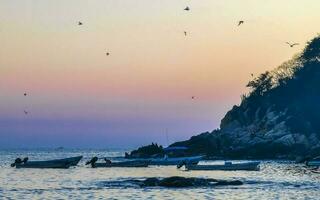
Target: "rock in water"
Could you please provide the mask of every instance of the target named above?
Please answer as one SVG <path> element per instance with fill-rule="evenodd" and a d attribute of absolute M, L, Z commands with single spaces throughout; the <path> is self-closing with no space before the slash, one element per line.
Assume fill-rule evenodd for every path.
<path fill-rule="evenodd" d="M 219 181 L 214 185 L 243 185 L 243 182 L 238 180 L 230 181 L 221 181 L 223 180 Z"/>
<path fill-rule="evenodd" d="M 222 185 L 240 185 L 244 184 L 242 182 L 238 180 L 234 181 L 220 180 L 213 179 L 197 178 L 188 178 L 176 176 L 172 176 L 174 177 L 160 178 L 148 178 L 144 180 L 140 181 L 135 180 L 130 182 L 132 182 L 137 183 L 139 186 L 144 187 L 155 187 L 157 186 L 162 187 L 175 188 L 196 187 L 210 187 Z"/>
<path fill-rule="evenodd" d="M 160 181 L 159 180 L 158 178 L 148 178 L 141 183 L 144 183 L 140 186 L 150 186 L 150 187 L 154 186 L 158 186 Z"/>
<path fill-rule="evenodd" d="M 187 187 L 198 186 L 197 183 L 194 178 L 175 177 L 174 177 L 168 177 L 170 178 L 165 178 L 159 181 L 159 186 L 164 187 Z"/>
<path fill-rule="evenodd" d="M 244 183 L 242 181 L 236 180 L 223 180 L 200 178 L 187 177 L 172 176 L 174 177 L 158 178 L 154 177 L 150 178 L 146 178 L 145 180 L 137 179 L 131 179 L 120 181 L 111 181 L 103 182 L 103 185 L 107 187 L 143 187 L 141 188 L 148 187 L 156 187 L 177 188 L 185 188 L 194 187 L 192 188 L 201 187 L 205 187 L 226 186 L 230 185 L 236 186 L 241 185 Z"/>

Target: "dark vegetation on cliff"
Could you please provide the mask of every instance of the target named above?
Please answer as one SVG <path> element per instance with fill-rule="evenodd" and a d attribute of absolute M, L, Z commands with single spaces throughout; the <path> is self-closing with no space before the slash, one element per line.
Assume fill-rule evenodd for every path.
<path fill-rule="evenodd" d="M 128 158 L 148 158 L 152 155 L 160 155 L 164 153 L 163 147 L 162 146 L 157 144 L 158 143 L 152 143 L 151 145 L 143 146 L 137 149 L 138 150 L 134 150 L 128 154 L 127 152 L 125 156 Z"/>
<path fill-rule="evenodd" d="M 175 143 L 169 146 L 184 146 L 190 148 L 185 152 L 189 155 L 205 154 L 210 157 L 231 158 L 243 159 L 248 158 L 266 159 L 271 158 L 285 158 L 294 159 L 298 157 L 311 157 L 320 154 L 320 35 L 307 43 L 303 51 L 275 69 L 261 74 L 249 82 L 247 86 L 250 90 L 249 94 L 242 95 L 240 105 L 235 105 L 225 116 L 221 121 L 220 128 L 211 132 L 207 132 L 192 137 L 188 140 Z M 145 157 L 155 154 L 163 153 L 163 149 L 153 145 L 140 148 L 130 154 Z"/>
<path fill-rule="evenodd" d="M 210 156 L 216 156 L 236 158 L 294 158 L 298 156 L 307 156 L 320 154 L 320 75 L 320 35 L 308 42 L 302 52 L 272 71 L 268 71 L 251 80 L 246 86 L 250 88 L 250 92 L 242 97 L 240 105 L 233 107 L 225 116 L 221 121 L 220 129 L 194 136 L 186 141 L 174 143 L 170 146 L 186 146 L 190 148 L 190 154 L 195 154 L 204 153 Z"/>

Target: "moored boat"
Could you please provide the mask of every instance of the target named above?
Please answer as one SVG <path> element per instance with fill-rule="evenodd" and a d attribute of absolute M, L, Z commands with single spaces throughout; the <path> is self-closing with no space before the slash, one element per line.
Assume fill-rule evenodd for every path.
<path fill-rule="evenodd" d="M 13 164 L 11 164 L 12 167 L 21 168 L 62 168 L 66 169 L 70 167 L 71 166 L 76 166 L 82 158 L 82 156 L 75 156 L 77 157 L 73 157 L 61 159 L 57 159 L 45 161 L 28 161 L 28 159 L 27 157 L 22 160 L 19 158 L 17 158 Z"/>
<path fill-rule="evenodd" d="M 162 158 L 156 158 L 150 159 L 150 165 L 166 165 L 164 166 L 173 165 L 177 165 L 183 162 L 187 164 L 194 165 L 198 163 L 199 161 L 203 159 L 203 156 L 184 157 L 177 157 L 171 158 L 166 156 Z"/>
<path fill-rule="evenodd" d="M 224 164 L 210 165 L 196 165 L 184 164 L 184 163 L 179 165 L 178 168 L 182 167 L 184 165 L 187 170 L 220 170 L 229 171 L 240 170 L 255 171 L 259 171 L 260 169 L 260 162 L 249 162 L 239 163 L 225 162 Z"/>
<path fill-rule="evenodd" d="M 320 156 L 318 156 L 310 160 L 306 161 L 306 165 L 309 166 L 319 167 L 320 165 Z"/>
<path fill-rule="evenodd" d="M 131 161 L 113 162 L 109 161 L 111 160 L 105 159 L 104 158 L 105 162 L 103 163 L 97 163 L 98 159 L 97 157 L 93 157 L 91 160 L 86 163 L 86 165 L 92 164 L 91 165 L 91 167 L 94 168 L 103 168 L 120 167 L 148 167 L 149 163 L 149 161 L 145 160 L 137 160 Z"/>
<path fill-rule="evenodd" d="M 75 157 L 71 157 L 62 159 L 52 160 L 54 162 L 58 162 L 56 161 L 61 162 L 66 162 L 70 164 L 70 166 L 76 166 L 80 161 L 83 157 L 84 156 L 77 156 Z"/>

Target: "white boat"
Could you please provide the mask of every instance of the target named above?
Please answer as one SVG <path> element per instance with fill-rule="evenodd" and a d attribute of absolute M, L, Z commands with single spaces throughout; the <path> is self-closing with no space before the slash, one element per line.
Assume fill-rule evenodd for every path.
<path fill-rule="evenodd" d="M 224 164 L 208 165 L 195 165 L 185 164 L 186 169 L 189 170 L 218 170 L 231 171 L 240 170 L 255 171 L 259 171 L 260 169 L 260 165 L 259 167 L 260 162 L 249 162 L 239 163 L 225 162 Z M 182 165 L 179 165 L 178 168 L 182 167 Z"/>
<path fill-rule="evenodd" d="M 124 162 L 119 162 L 103 163 L 94 163 L 92 166 L 91 164 L 92 168 L 103 168 L 101 167 L 105 168 L 118 167 L 122 167 L 124 168 L 129 167 L 133 168 L 131 167 L 148 167 L 148 162 L 146 161 L 122 161 Z"/>
<path fill-rule="evenodd" d="M 11 164 L 12 167 L 21 168 L 68 168 L 71 166 L 76 166 L 82 158 L 82 156 L 75 156 L 77 157 L 72 157 L 68 158 L 51 160 L 43 161 L 28 161 L 28 159 L 27 157 L 22 160 L 19 158 L 16 159 L 14 163 Z"/>
<path fill-rule="evenodd" d="M 309 166 L 319 167 L 320 165 L 320 156 L 319 156 L 317 157 L 316 157 L 309 161 L 306 161 L 306 165 Z"/>
<path fill-rule="evenodd" d="M 320 161 L 307 161 L 306 164 L 308 166 L 320 166 Z"/>
<path fill-rule="evenodd" d="M 86 165 L 88 165 L 90 164 L 92 168 L 100 168 L 105 167 L 103 168 L 120 167 L 148 167 L 149 161 L 139 160 L 128 161 L 112 162 L 112 161 L 105 158 L 102 159 L 106 162 L 99 162 L 101 163 L 96 162 L 100 159 L 97 157 L 93 157 L 90 161 L 86 162 Z"/>
<path fill-rule="evenodd" d="M 167 156 L 166 156 L 162 158 L 156 158 L 150 159 L 149 165 L 177 165 L 183 162 L 188 164 L 192 164 L 194 165 L 198 163 L 199 161 L 203 159 L 203 156 L 184 157 L 175 157 L 171 158 Z"/>

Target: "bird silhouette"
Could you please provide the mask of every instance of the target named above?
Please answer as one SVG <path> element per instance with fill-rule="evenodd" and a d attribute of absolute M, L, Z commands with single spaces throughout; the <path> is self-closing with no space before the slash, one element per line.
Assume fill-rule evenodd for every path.
<path fill-rule="evenodd" d="M 108 52 L 107 51 L 106 56 L 109 56 L 111 54 Z"/>
<path fill-rule="evenodd" d="M 184 30 L 184 35 L 187 36 L 187 32 L 185 31 Z"/>
<path fill-rule="evenodd" d="M 191 10 L 190 9 L 188 6 L 183 10 L 187 11 Z"/>
<path fill-rule="evenodd" d="M 252 72 L 251 74 L 252 78 L 254 75 Z"/>
<path fill-rule="evenodd" d="M 193 96 L 190 98 L 194 100 L 195 98 L 195 96 Z"/>
<path fill-rule="evenodd" d="M 79 26 L 83 25 L 83 24 L 80 20 L 78 23 Z"/>
<path fill-rule="evenodd" d="M 24 93 L 24 96 L 27 96 L 27 93 Z"/>
<path fill-rule="evenodd" d="M 299 45 L 299 43 L 292 43 L 292 44 L 288 42 L 285 43 L 288 44 L 291 48 L 295 46 L 295 45 Z"/>
<path fill-rule="evenodd" d="M 238 26 L 239 26 L 245 22 L 242 20 L 238 22 Z"/>
<path fill-rule="evenodd" d="M 28 111 L 24 110 L 24 114 L 27 115 L 28 113 Z"/>

